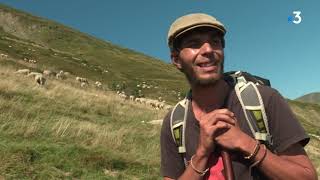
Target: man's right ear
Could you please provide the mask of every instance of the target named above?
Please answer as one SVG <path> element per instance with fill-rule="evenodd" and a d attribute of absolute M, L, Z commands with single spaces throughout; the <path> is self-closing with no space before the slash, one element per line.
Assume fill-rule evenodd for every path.
<path fill-rule="evenodd" d="M 172 52 L 171 53 L 171 60 L 172 64 L 176 66 L 176 68 L 180 70 L 181 72 L 182 68 L 182 67 L 178 52 L 174 51 Z"/>

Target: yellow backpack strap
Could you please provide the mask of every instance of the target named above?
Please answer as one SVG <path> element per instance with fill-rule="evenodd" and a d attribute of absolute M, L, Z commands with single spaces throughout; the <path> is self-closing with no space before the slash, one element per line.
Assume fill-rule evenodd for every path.
<path fill-rule="evenodd" d="M 257 86 L 261 84 L 258 82 L 247 81 L 245 77 L 241 75 L 241 72 L 238 72 L 237 77 L 237 81 L 235 85 L 235 89 L 236 93 L 241 105 L 246 119 L 254 138 L 264 143 L 271 148 L 273 144 L 272 137 L 269 130 L 268 119 L 265 111 L 265 107 L 260 93 Z"/>
<path fill-rule="evenodd" d="M 185 134 L 186 122 L 188 110 L 190 99 L 190 93 L 188 93 L 187 97 L 184 98 L 184 99 L 177 103 L 173 110 L 172 110 L 170 118 L 170 127 L 172 136 L 175 143 L 177 145 L 178 151 L 183 157 L 185 165 L 186 167 L 188 163 L 185 156 L 186 151 L 185 140 Z"/>

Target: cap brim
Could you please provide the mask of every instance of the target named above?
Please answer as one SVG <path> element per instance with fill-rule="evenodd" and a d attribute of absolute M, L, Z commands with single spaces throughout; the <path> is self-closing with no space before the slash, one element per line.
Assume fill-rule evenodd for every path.
<path fill-rule="evenodd" d="M 210 27 L 215 29 L 221 32 L 223 36 L 224 34 L 225 36 L 226 31 L 222 28 L 218 26 L 211 24 L 201 24 L 193 26 L 192 26 L 188 28 L 187 28 L 180 32 L 176 34 L 173 38 L 174 39 L 178 38 L 178 37 L 187 32 L 200 27 Z"/>

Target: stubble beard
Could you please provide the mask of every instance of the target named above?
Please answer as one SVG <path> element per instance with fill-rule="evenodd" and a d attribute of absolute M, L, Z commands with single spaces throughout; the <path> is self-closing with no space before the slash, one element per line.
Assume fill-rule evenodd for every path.
<path fill-rule="evenodd" d="M 224 71 L 224 58 L 221 63 L 220 63 L 218 67 L 219 67 L 216 73 L 218 74 L 218 77 L 214 77 L 206 79 L 202 79 L 196 76 L 194 71 L 192 69 L 185 67 L 184 67 L 182 72 L 184 73 L 191 86 L 196 86 L 200 87 L 213 86 L 217 83 L 217 81 L 221 79 L 223 75 Z"/>

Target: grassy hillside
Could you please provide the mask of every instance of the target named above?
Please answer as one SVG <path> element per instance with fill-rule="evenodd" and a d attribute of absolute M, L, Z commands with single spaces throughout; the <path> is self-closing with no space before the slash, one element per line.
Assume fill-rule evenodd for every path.
<path fill-rule="evenodd" d="M 295 99 L 296 101 L 305 102 L 317 104 L 320 104 L 320 92 L 317 92 L 313 93 L 307 94 L 296 99 Z"/>
<path fill-rule="evenodd" d="M 132 95 L 136 90 L 136 85 L 145 82 L 153 87 L 143 92 L 144 96 L 155 97 L 161 96 L 168 101 L 173 102 L 177 100 L 176 92 L 180 91 L 184 93 L 187 89 L 184 76 L 171 65 L 159 60 L 128 49 L 123 48 L 101 40 L 62 25 L 58 23 L 31 15 L 8 7 L 0 4 L 0 53 L 8 55 L 8 59 L 25 67 L 34 68 L 34 70 L 42 71 L 46 69 L 57 71 L 63 70 L 69 72 L 74 75 L 88 78 L 94 81 L 99 80 L 112 89 L 116 83 L 124 86 L 123 90 Z M 31 63 L 26 63 L 23 59 L 33 59 L 37 61 L 35 64 Z"/>
<path fill-rule="evenodd" d="M 300 121 L 300 122 L 309 134 L 311 138 L 311 142 L 307 145 L 306 150 L 308 154 L 316 168 L 318 173 L 318 178 L 320 178 L 320 125 L 320 105 L 308 103 L 305 103 L 297 101 L 290 101 L 289 99 L 289 104 L 291 108 Z"/>
<path fill-rule="evenodd" d="M 291 107 L 295 113 L 298 118 L 308 130 L 311 133 L 320 135 L 320 105 L 308 103 L 305 103 L 297 101 L 289 101 L 289 103 Z"/>

